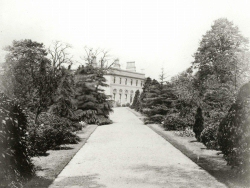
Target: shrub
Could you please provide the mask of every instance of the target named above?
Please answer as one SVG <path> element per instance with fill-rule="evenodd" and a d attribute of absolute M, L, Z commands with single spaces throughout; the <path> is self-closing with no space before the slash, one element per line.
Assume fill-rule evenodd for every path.
<path fill-rule="evenodd" d="M 52 114 L 47 113 L 43 113 L 39 115 L 37 124 L 31 124 L 29 127 L 29 136 L 28 136 L 30 143 L 32 143 L 30 150 L 31 151 L 30 155 L 35 156 L 40 155 L 44 155 L 47 151 L 51 149 L 55 149 L 61 145 L 66 144 L 74 144 L 79 143 L 80 139 L 77 135 L 72 132 L 75 131 L 80 128 L 78 127 L 79 128 L 74 127 L 74 123 L 65 118 L 62 118 Z"/>
<path fill-rule="evenodd" d="M 98 116 L 97 123 L 97 125 L 103 125 L 112 124 L 113 123 L 111 119 L 110 121 L 110 119 L 103 116 Z"/>
<path fill-rule="evenodd" d="M 126 107 L 131 107 L 130 103 L 126 103 Z"/>
<path fill-rule="evenodd" d="M 149 118 L 145 117 L 143 120 L 145 125 L 149 124 L 153 124 L 156 123 Z"/>
<path fill-rule="evenodd" d="M 124 104 L 122 104 L 122 107 L 126 107 L 126 105 Z"/>
<path fill-rule="evenodd" d="M 175 131 L 175 134 L 182 137 L 194 137 L 195 136 L 193 131 L 190 127 L 186 127 L 184 130 L 180 131 Z"/>
<path fill-rule="evenodd" d="M 172 114 L 168 115 L 165 117 L 163 123 L 162 121 L 163 126 L 165 129 L 166 130 L 184 130 L 186 126 L 185 122 L 181 119 L 179 118 L 178 114 Z"/>
<path fill-rule="evenodd" d="M 0 170 L 1 168 L 0 177 L 0 186 L 5 187 L 12 185 L 17 187 L 21 187 L 21 181 L 31 176 L 34 172 L 33 165 L 30 158 L 28 150 L 27 131 L 27 118 L 24 112 L 15 100 L 9 100 L 4 94 L 0 94 L 0 154 L 1 152 L 0 159 Z"/>
<path fill-rule="evenodd" d="M 201 133 L 201 134 L 200 138 L 202 143 L 209 149 L 214 149 L 218 150 L 219 149 L 218 146 L 217 136 L 218 132 L 218 125 L 214 124 L 216 125 L 211 125 L 206 127 Z"/>
<path fill-rule="evenodd" d="M 200 143 L 200 137 L 202 130 L 203 132 L 204 126 L 204 121 L 202 113 L 202 109 L 199 107 L 198 106 L 197 111 L 195 117 L 195 122 L 193 126 L 193 130 L 195 134 L 195 136 L 198 142 L 199 141 Z"/>
<path fill-rule="evenodd" d="M 218 137 L 218 141 L 220 148 L 223 153 L 226 160 L 229 165 L 233 167 L 237 167 L 240 173 L 247 175 L 250 175 L 250 116 L 250 81 L 248 83 L 242 86 L 239 92 L 235 103 L 232 105 L 224 119 L 221 122 L 219 126 Z"/>
<path fill-rule="evenodd" d="M 95 124 L 97 120 L 98 116 L 97 118 L 97 111 L 93 110 L 84 110 L 86 111 L 81 110 L 77 110 L 75 113 L 77 117 L 78 115 L 79 120 L 87 123 L 88 124 Z"/>

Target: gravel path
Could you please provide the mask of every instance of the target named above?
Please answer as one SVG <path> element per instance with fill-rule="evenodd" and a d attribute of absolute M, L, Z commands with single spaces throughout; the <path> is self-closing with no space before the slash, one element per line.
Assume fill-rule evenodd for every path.
<path fill-rule="evenodd" d="M 186 188 L 190 187 L 194 188 L 209 187 L 226 187 L 194 163 L 165 140 L 145 125 L 131 112 L 126 108 L 115 108 L 111 118 L 114 122 L 112 125 L 99 126 L 86 143 L 79 151 L 49 188 L 69 187 L 72 188 L 158 188 L 179 188 L 181 187 Z"/>

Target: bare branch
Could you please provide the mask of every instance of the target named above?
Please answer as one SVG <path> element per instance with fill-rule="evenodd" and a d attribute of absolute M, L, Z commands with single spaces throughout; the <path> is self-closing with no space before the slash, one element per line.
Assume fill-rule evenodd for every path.
<path fill-rule="evenodd" d="M 68 49 L 71 48 L 71 45 L 64 43 L 63 43 L 59 41 L 54 41 L 56 42 L 53 42 L 52 46 L 50 46 L 48 50 L 48 54 L 50 55 L 50 59 L 52 63 L 52 67 L 55 69 L 57 69 L 65 65 L 71 65 L 73 63 L 72 58 L 74 56 L 69 56 L 69 54 L 67 52 Z"/>

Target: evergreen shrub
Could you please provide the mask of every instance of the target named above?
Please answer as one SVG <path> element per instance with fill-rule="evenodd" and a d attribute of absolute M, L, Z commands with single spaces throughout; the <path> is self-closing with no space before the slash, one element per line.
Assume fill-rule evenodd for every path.
<path fill-rule="evenodd" d="M 103 116 L 98 116 L 97 123 L 97 125 L 103 125 L 112 124 L 113 123 L 111 119 L 110 121 L 110 119 Z"/>
<path fill-rule="evenodd" d="M 87 123 L 88 124 L 95 124 L 98 118 L 97 113 L 97 111 L 95 110 L 84 110 L 86 111 L 80 110 L 78 110 L 75 112 L 79 118 L 80 121 L 83 121 Z"/>
<path fill-rule="evenodd" d="M 201 134 L 200 138 L 202 143 L 209 149 L 213 149 L 217 150 L 219 149 L 218 146 L 217 136 L 218 132 L 218 125 L 216 124 L 208 126 L 201 132 Z"/>
<path fill-rule="evenodd" d="M 162 123 L 164 128 L 166 129 L 164 130 L 185 130 L 186 125 L 184 121 L 180 118 L 179 119 L 179 115 L 177 114 L 171 114 L 167 115 L 164 119 Z"/>
<path fill-rule="evenodd" d="M 195 134 L 195 136 L 198 142 L 199 141 L 200 143 L 200 137 L 202 130 L 203 132 L 204 126 L 204 119 L 202 114 L 202 110 L 199 106 L 197 109 L 197 111 L 195 117 L 195 122 L 193 126 L 193 130 Z"/>
<path fill-rule="evenodd" d="M 17 101 L 13 100 L 9 100 L 4 94 L 0 94 L 0 154 L 1 152 L 0 159 L 0 187 L 22 187 L 22 181 L 30 177 L 34 172 L 33 164 L 32 164 L 30 155 L 29 154 L 29 143 L 27 139 L 27 117 L 23 109 L 19 105 Z"/>
<path fill-rule="evenodd" d="M 237 168 L 239 172 L 248 176 L 250 175 L 250 81 L 248 83 L 242 86 L 239 92 L 235 103 L 231 105 L 231 107 L 228 112 L 228 113 L 225 117 L 221 122 L 219 126 L 218 137 L 218 141 L 220 148 L 224 155 L 224 157 L 228 164 L 229 165 Z"/>

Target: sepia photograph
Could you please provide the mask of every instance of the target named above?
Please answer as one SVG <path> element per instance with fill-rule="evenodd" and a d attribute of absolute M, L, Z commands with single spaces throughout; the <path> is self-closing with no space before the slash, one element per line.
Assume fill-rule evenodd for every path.
<path fill-rule="evenodd" d="M 250 0 L 0 0 L 0 188 L 250 188 L 250 16 Z"/>

